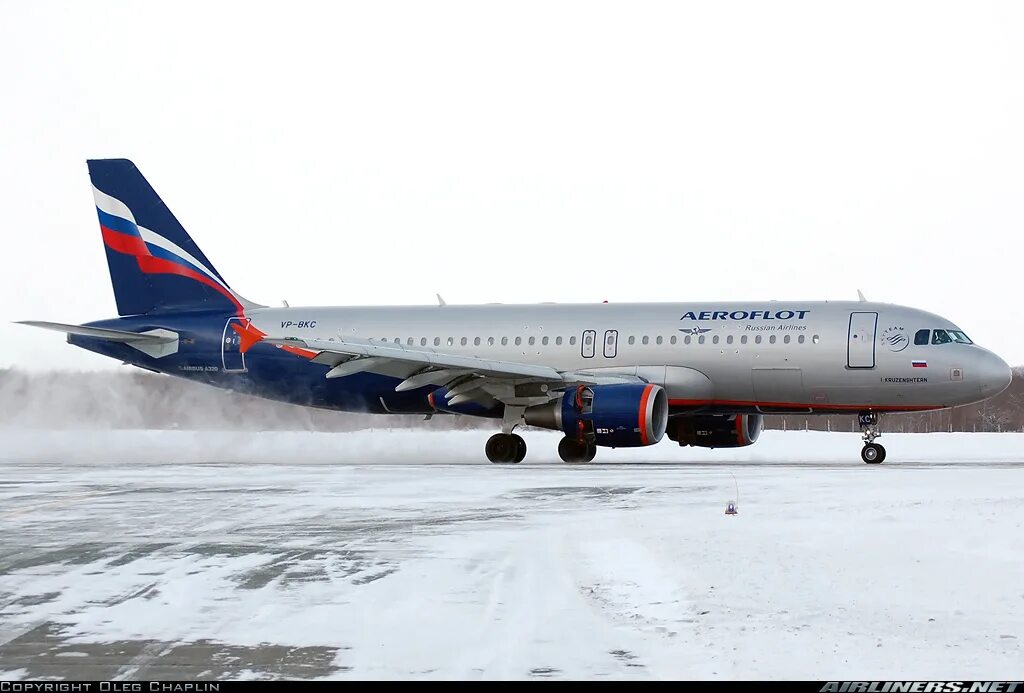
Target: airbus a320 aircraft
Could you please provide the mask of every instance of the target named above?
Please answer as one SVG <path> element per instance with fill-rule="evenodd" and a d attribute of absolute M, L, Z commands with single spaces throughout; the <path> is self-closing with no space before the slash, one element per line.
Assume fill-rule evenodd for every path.
<path fill-rule="evenodd" d="M 907 307 L 869 302 L 780 301 L 731 303 L 565 304 L 378 307 L 266 307 L 244 299 L 229 286 L 130 160 L 91 160 L 88 165 L 119 318 L 77 325 L 32 321 L 24 324 L 64 331 L 70 344 L 146 369 L 281 401 L 330 409 L 388 414 L 450 414 L 493 418 L 502 428 L 485 443 L 490 462 L 515 464 L 526 457 L 526 442 L 513 431 L 524 424 L 563 432 L 557 452 L 565 462 L 591 462 L 598 447 L 652 446 L 666 437 L 682 446 L 729 448 L 756 443 L 765 413 L 856 414 L 863 432 L 862 461 L 877 464 L 886 459 L 877 428 L 880 413 L 934 410 L 989 399 L 1007 387 L 1012 375 L 1005 361 L 971 341 L 954 323 L 940 316 Z"/>

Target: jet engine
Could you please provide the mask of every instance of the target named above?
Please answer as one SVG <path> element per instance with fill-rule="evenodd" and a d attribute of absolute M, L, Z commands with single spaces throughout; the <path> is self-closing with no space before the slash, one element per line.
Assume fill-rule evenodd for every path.
<path fill-rule="evenodd" d="M 748 446 L 756 442 L 762 430 L 764 418 L 759 414 L 739 414 L 735 415 L 704 415 L 675 417 L 671 422 L 667 432 L 669 439 L 678 442 L 680 446 L 691 446 L 711 448 L 727 448 Z"/>
<path fill-rule="evenodd" d="M 562 393 L 554 400 L 548 403 L 527 408 L 523 418 L 528 425 L 562 431 L 572 439 L 591 441 L 598 446 L 617 447 L 635 447 L 656 444 L 664 437 L 668 423 L 668 399 L 665 390 L 658 385 L 629 383 L 589 386 L 582 385 Z"/>

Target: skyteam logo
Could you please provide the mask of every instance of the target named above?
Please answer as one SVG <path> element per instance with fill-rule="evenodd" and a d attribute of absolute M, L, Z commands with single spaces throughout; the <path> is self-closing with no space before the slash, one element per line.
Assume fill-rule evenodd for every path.
<path fill-rule="evenodd" d="M 685 313 L 680 319 L 685 320 L 716 321 L 721 320 L 740 321 L 763 320 L 804 320 L 810 310 L 780 310 L 776 311 L 764 310 L 739 310 L 735 311 L 703 311 L 699 312 L 691 311 Z"/>
<path fill-rule="evenodd" d="M 900 326 L 891 326 L 882 333 L 881 338 L 882 343 L 886 346 L 893 352 L 899 352 L 907 348 L 910 343 L 909 339 L 905 332 L 904 327 Z"/>

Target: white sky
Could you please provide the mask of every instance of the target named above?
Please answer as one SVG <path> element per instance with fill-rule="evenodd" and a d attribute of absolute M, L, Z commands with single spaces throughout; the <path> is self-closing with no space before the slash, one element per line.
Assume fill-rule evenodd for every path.
<path fill-rule="evenodd" d="M 871 299 L 911 305 L 943 314 L 1013 364 L 1024 364 L 1024 335 L 1020 315 L 1024 239 L 1024 3 L 942 2 L 541 2 L 121 3 L 0 1 L 0 190 L 6 241 L 0 284 L 0 367 L 118 368 L 117 363 L 69 346 L 60 335 L 9 324 L 22 318 L 82 322 L 116 315 L 87 175 L 86 158 L 121 157 L 133 159 L 234 289 L 267 304 L 433 304 L 439 291 L 449 303 L 810 299 L 855 299 L 858 287 Z"/>

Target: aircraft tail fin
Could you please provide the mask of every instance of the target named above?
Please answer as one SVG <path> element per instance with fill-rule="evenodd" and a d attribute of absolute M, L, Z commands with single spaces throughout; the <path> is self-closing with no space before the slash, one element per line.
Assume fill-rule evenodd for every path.
<path fill-rule="evenodd" d="M 192 239 L 134 164 L 126 159 L 88 160 L 88 166 L 118 312 L 122 316 L 195 310 L 221 310 L 241 315 L 246 309 L 260 307 L 234 292 Z"/>

